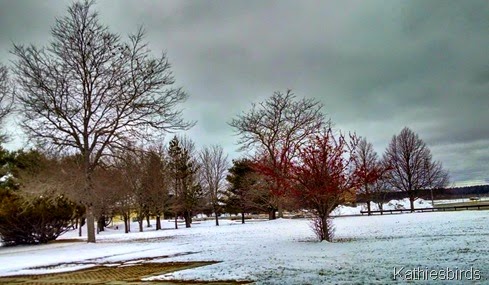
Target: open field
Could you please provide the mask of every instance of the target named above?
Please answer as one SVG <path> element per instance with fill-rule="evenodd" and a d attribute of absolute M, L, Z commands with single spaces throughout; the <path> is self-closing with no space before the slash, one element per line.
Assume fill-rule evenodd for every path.
<path fill-rule="evenodd" d="M 342 283 L 348 284 L 397 283 L 407 281 L 399 278 L 393 279 L 394 268 L 416 268 L 440 270 L 445 268 L 478 270 L 481 278 L 479 285 L 488 282 L 489 272 L 487 239 L 489 235 L 489 211 L 465 211 L 459 212 L 401 214 L 400 215 L 339 217 L 334 220 L 337 243 L 317 243 L 306 219 L 281 219 L 273 221 L 250 221 L 244 225 L 224 219 L 221 226 L 215 228 L 212 221 L 196 223 L 189 229 L 171 230 L 171 222 L 165 222 L 166 230 L 160 231 L 145 228 L 146 232 L 124 234 L 122 228 L 110 229 L 98 235 L 98 243 L 89 245 L 76 236 L 76 231 L 67 233 L 56 242 L 45 245 L 0 248 L 0 276 L 28 275 L 71 271 L 96 267 L 108 263 L 121 265 L 178 262 L 209 262 L 208 265 L 173 272 L 161 271 L 144 280 L 161 281 L 216 281 L 223 280 L 254 281 L 258 284 L 319 284 Z"/>
<path fill-rule="evenodd" d="M 481 197 L 477 199 L 479 200 L 472 200 L 468 198 L 463 199 L 443 200 L 435 201 L 435 206 L 438 207 L 446 207 L 461 206 L 482 205 L 489 205 L 489 197 Z"/>

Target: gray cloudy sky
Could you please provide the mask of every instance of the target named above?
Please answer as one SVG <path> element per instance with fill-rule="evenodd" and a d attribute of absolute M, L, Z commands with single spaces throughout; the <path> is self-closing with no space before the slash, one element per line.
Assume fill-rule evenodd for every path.
<path fill-rule="evenodd" d="M 324 111 L 340 129 L 356 132 L 373 143 L 377 152 L 381 155 L 392 137 L 406 125 L 418 133 L 431 149 L 436 160 L 440 160 L 450 172 L 452 180 L 457 185 L 489 182 L 489 13 L 489 1 L 425 1 L 295 1 L 223 1 L 146 1 L 98 0 L 96 7 L 103 21 L 115 32 L 123 34 L 134 31 L 142 24 L 146 29 L 151 49 L 156 52 L 166 51 L 173 68 L 178 85 L 182 85 L 191 97 L 184 105 L 186 118 L 199 121 L 188 134 L 200 145 L 221 143 L 232 158 L 238 157 L 236 139 L 227 123 L 236 115 L 249 109 L 251 103 L 261 101 L 277 90 L 284 91 L 290 87 L 298 97 L 314 97 L 325 104 Z M 56 17 L 63 16 L 70 1 L 0 0 L 0 62 L 7 64 L 12 57 L 8 52 L 13 42 L 44 44 L 50 39 L 50 29 Z M 18 139 L 10 143 L 10 147 L 20 147 L 23 143 Z"/>

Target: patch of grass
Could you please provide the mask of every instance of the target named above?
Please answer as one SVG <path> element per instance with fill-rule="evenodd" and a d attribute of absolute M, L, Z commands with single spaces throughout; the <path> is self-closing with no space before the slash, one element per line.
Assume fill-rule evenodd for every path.
<path fill-rule="evenodd" d="M 65 243 L 73 243 L 82 242 L 86 242 L 86 241 L 82 239 L 72 238 L 70 239 L 59 239 L 48 242 L 48 244 L 52 244 Z"/>

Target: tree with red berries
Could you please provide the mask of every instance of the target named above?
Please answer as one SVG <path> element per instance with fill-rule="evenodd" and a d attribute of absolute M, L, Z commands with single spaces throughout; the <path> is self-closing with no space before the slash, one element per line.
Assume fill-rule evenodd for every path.
<path fill-rule="evenodd" d="M 330 214 L 336 207 L 344 201 L 346 193 L 358 185 L 354 170 L 354 154 L 358 140 L 353 134 L 348 138 L 341 134 L 335 134 L 331 127 L 329 127 L 323 130 L 321 134 L 310 138 L 300 150 L 297 161 L 294 162 L 292 168 L 292 176 L 296 184 L 293 193 L 300 205 L 304 208 L 311 210 L 314 216 L 313 221 L 313 229 L 320 241 L 324 240 L 332 241 L 334 230 L 331 223 Z"/>

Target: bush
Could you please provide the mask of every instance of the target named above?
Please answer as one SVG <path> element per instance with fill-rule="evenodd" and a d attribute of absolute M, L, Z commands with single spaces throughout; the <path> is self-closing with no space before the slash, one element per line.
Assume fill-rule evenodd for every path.
<path fill-rule="evenodd" d="M 333 240 L 335 228 L 332 222 L 332 219 L 328 216 L 323 216 L 316 214 L 315 214 L 311 221 L 311 227 L 319 241 L 321 241 L 325 240 L 329 242 L 332 242 Z"/>
<path fill-rule="evenodd" d="M 34 197 L 25 196 L 16 191 L 1 190 L 0 197 L 0 237 L 5 245 L 34 244 L 46 243 L 55 239 L 60 235 L 68 230 L 75 212 L 76 206 L 62 195 L 46 194 Z"/>

